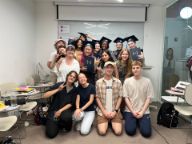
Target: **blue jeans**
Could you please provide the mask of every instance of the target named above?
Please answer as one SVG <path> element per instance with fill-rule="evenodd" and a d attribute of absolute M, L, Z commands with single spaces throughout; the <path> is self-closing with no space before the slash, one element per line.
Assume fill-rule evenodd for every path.
<path fill-rule="evenodd" d="M 146 137 L 150 137 L 152 132 L 151 124 L 150 115 L 148 114 L 144 114 L 144 116 L 143 117 L 139 119 L 135 118 L 131 112 L 126 112 L 124 113 L 125 123 L 125 130 L 127 134 L 133 136 L 131 135 L 135 135 L 137 127 L 138 125 L 141 135 L 142 133 L 142 136 Z"/>

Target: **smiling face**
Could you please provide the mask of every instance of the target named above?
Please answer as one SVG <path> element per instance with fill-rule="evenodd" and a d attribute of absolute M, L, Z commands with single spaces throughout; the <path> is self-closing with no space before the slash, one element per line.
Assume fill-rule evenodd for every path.
<path fill-rule="evenodd" d="M 79 84 L 82 85 L 82 86 L 87 84 L 87 77 L 84 75 L 86 74 L 80 73 L 78 77 Z"/>
<path fill-rule="evenodd" d="M 123 48 L 123 44 L 119 42 L 115 44 L 117 45 L 116 46 L 117 50 L 121 50 Z"/>
<path fill-rule="evenodd" d="M 128 43 L 128 47 L 131 48 L 135 48 L 136 46 L 136 42 L 130 41 Z"/>
<path fill-rule="evenodd" d="M 82 48 L 83 46 L 83 42 L 80 38 L 77 42 L 77 46 L 78 48 Z"/>
<path fill-rule="evenodd" d="M 67 77 L 67 83 L 72 84 L 77 80 L 77 73 L 76 72 L 72 72 L 68 74 Z"/>
<path fill-rule="evenodd" d="M 123 50 L 120 56 L 122 61 L 126 61 L 129 57 L 128 51 L 127 50 Z"/>
<path fill-rule="evenodd" d="M 95 52 L 98 52 L 100 49 L 100 45 L 101 44 L 97 43 L 95 45 Z"/>
<path fill-rule="evenodd" d="M 84 52 L 85 56 L 90 56 L 91 55 L 93 50 L 92 50 L 91 46 L 87 45 L 86 47 L 85 45 Z"/>
<path fill-rule="evenodd" d="M 66 47 L 66 45 L 64 41 L 61 40 L 59 41 L 55 44 L 55 47 L 57 50 L 61 47 Z"/>
<path fill-rule="evenodd" d="M 102 55 L 102 59 L 105 63 L 106 62 L 109 60 L 110 56 L 105 52 L 103 52 Z"/>
<path fill-rule="evenodd" d="M 104 50 L 109 48 L 108 41 L 104 40 L 101 45 L 102 49 Z"/>
<path fill-rule="evenodd" d="M 106 66 L 105 69 L 105 75 L 110 76 L 112 76 L 114 70 L 114 66 L 110 64 Z"/>

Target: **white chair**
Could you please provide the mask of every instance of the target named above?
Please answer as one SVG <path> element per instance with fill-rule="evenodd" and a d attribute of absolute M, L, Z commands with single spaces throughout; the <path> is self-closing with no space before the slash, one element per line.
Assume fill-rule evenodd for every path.
<path fill-rule="evenodd" d="M 174 107 L 179 113 L 180 114 L 184 115 L 185 116 L 192 116 L 192 84 L 188 85 L 187 84 L 185 91 L 184 98 L 186 102 L 187 105 L 174 105 Z"/>
<path fill-rule="evenodd" d="M 36 107 L 37 103 L 36 101 L 30 101 L 32 102 L 27 102 L 27 103 L 20 106 L 19 110 L 23 112 L 28 112 L 34 108 Z"/>
<path fill-rule="evenodd" d="M 183 118 L 187 119 L 185 118 L 188 117 L 191 125 L 192 123 L 192 84 L 188 84 L 190 85 L 187 85 L 185 91 L 184 98 L 186 102 L 186 104 L 174 105 L 175 111 L 176 109 L 179 113 L 179 115 L 186 116 Z M 187 136 L 186 141 L 187 139 L 187 143 L 191 143 L 192 142 L 188 142 L 189 137 L 191 137 L 191 133 L 188 133 Z M 179 128 L 183 128 L 190 129 L 192 128 L 191 126 L 189 127 L 177 127 Z"/>
<path fill-rule="evenodd" d="M 171 87 L 169 90 L 165 90 L 166 93 L 170 95 L 168 96 L 163 96 L 160 98 L 164 101 L 170 102 L 173 103 L 178 103 L 176 104 L 181 103 L 185 103 L 184 96 L 186 87 L 190 84 L 189 82 L 181 81 L 179 81 L 176 85 L 175 87 Z"/>
<path fill-rule="evenodd" d="M 10 130 L 13 125 L 17 122 L 17 117 L 15 116 L 8 116 L 6 117 L 0 117 L 0 131 L 3 132 Z"/>

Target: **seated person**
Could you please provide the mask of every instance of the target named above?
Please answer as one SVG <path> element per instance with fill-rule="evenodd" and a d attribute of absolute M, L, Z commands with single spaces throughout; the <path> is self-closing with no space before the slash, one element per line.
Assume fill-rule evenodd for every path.
<path fill-rule="evenodd" d="M 122 85 L 120 80 L 112 76 L 115 68 L 115 63 L 109 61 L 105 63 L 104 68 L 105 73 L 103 78 L 99 79 L 96 83 L 96 100 L 98 105 L 97 114 L 97 127 L 99 135 L 105 135 L 107 132 L 109 122 L 112 126 L 113 132 L 117 135 L 121 135 L 122 131 L 122 116 L 119 109 L 122 99 Z"/>
<path fill-rule="evenodd" d="M 77 89 L 74 84 L 77 80 L 78 75 L 77 72 L 73 71 L 72 71 L 68 73 L 66 78 L 66 82 L 64 84 L 63 82 L 57 83 L 53 86 L 44 94 L 43 98 L 48 98 L 52 97 L 52 101 L 49 109 L 48 112 L 47 120 L 46 125 L 46 136 L 50 138 L 52 138 L 56 137 L 59 131 L 59 130 L 63 129 L 66 131 L 70 131 L 72 127 L 72 106 L 74 106 L 77 93 Z"/>

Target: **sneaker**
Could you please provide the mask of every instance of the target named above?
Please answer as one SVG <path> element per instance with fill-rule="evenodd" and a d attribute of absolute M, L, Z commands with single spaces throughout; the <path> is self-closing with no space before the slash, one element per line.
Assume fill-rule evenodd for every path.
<path fill-rule="evenodd" d="M 77 124 L 76 122 L 75 129 L 76 131 L 80 131 L 81 129 L 81 123 L 79 121 Z"/>

